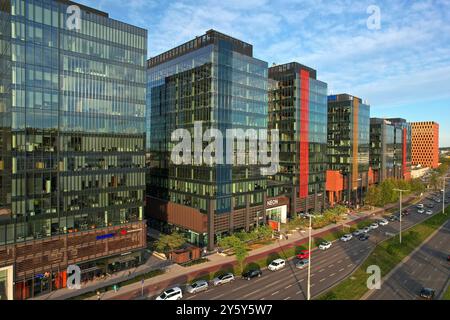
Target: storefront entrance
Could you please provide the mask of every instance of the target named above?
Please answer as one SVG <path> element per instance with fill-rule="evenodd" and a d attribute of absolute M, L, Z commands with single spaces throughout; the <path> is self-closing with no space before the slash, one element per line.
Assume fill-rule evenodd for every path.
<path fill-rule="evenodd" d="M 11 265 L 10 267 L 0 268 L 0 300 L 13 300 L 13 268 Z"/>

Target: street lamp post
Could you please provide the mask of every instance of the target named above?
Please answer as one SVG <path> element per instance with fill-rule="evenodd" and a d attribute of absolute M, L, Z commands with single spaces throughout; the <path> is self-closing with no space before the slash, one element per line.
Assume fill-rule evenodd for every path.
<path fill-rule="evenodd" d="M 403 192 L 408 192 L 409 190 L 394 189 L 394 191 L 396 191 L 400 192 L 400 210 L 399 214 L 400 230 L 399 234 L 400 244 L 402 243 L 402 196 Z"/>
<path fill-rule="evenodd" d="M 448 177 L 446 176 L 444 177 L 443 178 L 443 188 L 442 193 L 443 191 L 442 206 L 442 213 L 445 214 L 445 194 L 446 180 Z"/>
<path fill-rule="evenodd" d="M 308 277 L 307 296 L 307 300 L 309 301 L 311 297 L 311 290 L 310 292 L 311 284 L 311 255 L 312 257 L 311 250 L 311 239 L 312 221 L 312 216 L 313 215 L 309 214 L 309 243 L 308 254 L 309 258 L 308 269 Z"/>

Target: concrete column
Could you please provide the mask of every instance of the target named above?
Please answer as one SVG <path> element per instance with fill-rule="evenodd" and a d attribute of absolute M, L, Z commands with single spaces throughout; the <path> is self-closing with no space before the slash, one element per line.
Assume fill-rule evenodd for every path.
<path fill-rule="evenodd" d="M 290 213 L 291 217 L 295 217 L 296 215 L 296 205 L 297 195 L 295 185 L 292 189 L 291 196 Z"/>
<path fill-rule="evenodd" d="M 208 217 L 208 250 L 210 251 L 214 250 L 215 246 L 214 239 L 215 230 L 214 225 L 214 218 L 215 216 L 213 208 L 213 201 L 214 200 L 208 199 L 208 203 L 207 205 L 208 209 L 207 213 Z"/>
<path fill-rule="evenodd" d="M 249 219 L 250 221 L 249 214 L 250 205 L 249 202 L 249 195 L 245 195 L 246 202 L 245 215 L 245 231 L 248 232 L 249 230 Z"/>
<path fill-rule="evenodd" d="M 260 215 L 259 213 L 259 217 L 263 217 L 263 220 L 265 224 L 266 222 L 266 218 L 267 202 L 267 195 L 265 192 L 263 195 L 263 209 L 261 213 Z M 259 225 L 259 219 L 258 221 L 258 227 Z"/>
<path fill-rule="evenodd" d="M 231 199 L 231 209 L 229 219 L 229 229 L 230 235 L 234 230 L 234 215 L 233 215 L 235 204 L 235 199 L 233 196 Z"/>

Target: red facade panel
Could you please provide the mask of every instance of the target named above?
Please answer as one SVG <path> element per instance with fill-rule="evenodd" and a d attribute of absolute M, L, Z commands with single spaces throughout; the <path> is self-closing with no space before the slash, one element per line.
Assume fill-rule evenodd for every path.
<path fill-rule="evenodd" d="M 309 71 L 305 70 L 301 70 L 300 73 L 300 133 L 299 142 L 300 146 L 299 159 L 299 198 L 303 199 L 308 197 L 309 169 Z"/>

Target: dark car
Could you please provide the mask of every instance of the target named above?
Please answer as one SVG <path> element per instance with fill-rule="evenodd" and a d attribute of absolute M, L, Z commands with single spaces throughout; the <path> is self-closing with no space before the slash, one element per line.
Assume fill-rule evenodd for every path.
<path fill-rule="evenodd" d="M 422 290 L 420 292 L 420 297 L 427 300 L 432 300 L 434 298 L 435 294 L 435 290 L 428 288 L 422 288 Z"/>
<path fill-rule="evenodd" d="M 242 274 L 242 277 L 245 279 L 249 280 L 256 277 L 261 277 L 262 273 L 262 271 L 258 269 L 253 269 L 255 270 L 250 270 Z"/>
<path fill-rule="evenodd" d="M 360 236 L 357 238 L 361 241 L 365 241 L 368 240 L 370 236 L 368 234 L 364 234 Z"/>
<path fill-rule="evenodd" d="M 390 221 L 393 222 L 397 220 L 397 217 L 395 215 L 391 215 L 389 218 Z"/>
<path fill-rule="evenodd" d="M 430 204 L 432 203 L 428 204 L 427 203 L 427 207 L 431 209 L 432 208 L 434 208 L 434 204 Z"/>
<path fill-rule="evenodd" d="M 447 261 L 450 262 L 450 255 L 447 256 Z"/>

